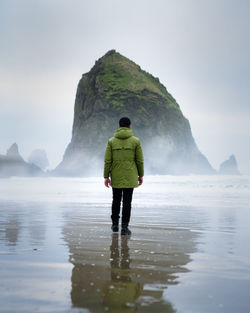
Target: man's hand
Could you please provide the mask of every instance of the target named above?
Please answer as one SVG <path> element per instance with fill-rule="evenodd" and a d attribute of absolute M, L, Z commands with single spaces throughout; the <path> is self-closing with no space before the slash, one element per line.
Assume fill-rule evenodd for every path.
<path fill-rule="evenodd" d="M 138 177 L 138 182 L 139 186 L 143 184 L 143 177 Z"/>
<path fill-rule="evenodd" d="M 110 178 L 105 178 L 104 180 L 104 184 L 108 189 L 111 185 L 111 183 Z"/>

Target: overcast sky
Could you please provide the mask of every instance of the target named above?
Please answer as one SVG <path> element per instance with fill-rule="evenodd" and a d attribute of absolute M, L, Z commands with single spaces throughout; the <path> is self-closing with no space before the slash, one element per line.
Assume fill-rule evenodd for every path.
<path fill-rule="evenodd" d="M 221 162 L 234 153 L 237 158 L 241 172 L 250 172 L 250 6 L 250 1 L 246 0 L 125 0 L 90 0 L 52 0 L 1 0 L 0 5 L 0 34 L 1 38 L 0 59 L 0 154 L 5 154 L 6 150 L 12 143 L 17 142 L 22 156 L 26 159 L 34 148 L 42 148 L 46 150 L 52 168 L 60 162 L 66 147 L 71 138 L 75 94 L 78 81 L 83 73 L 88 72 L 96 60 L 102 56 L 110 49 L 114 49 L 139 64 L 142 68 L 160 79 L 179 104 L 184 115 L 189 119 L 193 135 L 200 150 L 205 154 L 212 165 L 218 169 Z"/>

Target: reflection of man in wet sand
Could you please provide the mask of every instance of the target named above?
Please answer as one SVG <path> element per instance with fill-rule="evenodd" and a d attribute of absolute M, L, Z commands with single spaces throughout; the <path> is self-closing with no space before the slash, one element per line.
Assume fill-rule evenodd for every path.
<path fill-rule="evenodd" d="M 134 302 L 141 294 L 143 289 L 143 285 L 138 282 L 132 280 L 130 276 L 130 258 L 128 244 L 128 237 L 126 236 L 121 238 L 121 248 L 119 252 L 119 248 L 118 235 L 113 233 L 112 242 L 110 247 L 111 253 L 110 257 L 111 271 L 111 280 L 104 285 L 103 290 L 103 302 L 104 308 L 109 308 L 108 312 L 120 312 L 118 313 L 127 312 L 136 312 L 137 308 Z"/>
<path fill-rule="evenodd" d="M 112 209 L 112 213 L 111 217 L 112 221 L 112 228 L 113 232 L 118 232 L 119 219 L 121 199 L 123 198 L 122 221 L 122 226 L 121 235 L 130 235 L 131 231 L 127 228 L 130 220 L 131 204 L 132 200 L 133 188 L 137 187 L 143 183 L 144 167 L 142 147 L 139 139 L 133 136 L 130 119 L 126 117 L 122 117 L 119 122 L 119 128 L 115 131 L 114 137 L 110 138 L 107 144 L 105 155 L 104 176 L 104 183 L 106 187 L 112 186 L 113 196 Z M 111 182 L 109 177 L 109 176 L 111 176 Z"/>
<path fill-rule="evenodd" d="M 171 303 L 167 300 L 165 292 L 169 286 L 178 284 L 178 273 L 183 273 L 188 271 L 186 265 L 191 261 L 190 254 L 194 252 L 194 244 L 197 233 L 185 229 L 173 230 L 165 230 L 165 236 L 164 240 L 158 241 L 162 243 L 155 253 L 150 252 L 157 248 L 155 238 L 162 235 L 163 228 L 155 232 L 156 237 L 152 240 L 149 234 L 145 234 L 145 239 L 129 241 L 130 236 L 120 236 L 116 233 L 112 234 L 111 243 L 107 241 L 107 237 L 101 237 L 97 236 L 93 239 L 85 236 L 79 237 L 79 231 L 83 226 L 85 222 L 81 219 L 74 219 L 70 215 L 70 221 L 64 229 L 64 237 L 69 247 L 70 261 L 73 265 L 71 280 L 72 281 L 71 298 L 73 308 L 83 308 L 92 313 L 102 313 L 106 312 L 119 313 L 127 313 L 138 312 L 142 313 L 153 312 L 176 313 L 176 311 Z M 110 248 L 110 253 L 106 253 L 108 245 Z M 129 248 L 128 243 L 132 245 Z"/>

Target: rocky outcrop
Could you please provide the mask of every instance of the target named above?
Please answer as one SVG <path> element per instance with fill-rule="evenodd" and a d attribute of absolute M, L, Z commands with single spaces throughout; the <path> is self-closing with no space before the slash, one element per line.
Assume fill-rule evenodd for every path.
<path fill-rule="evenodd" d="M 236 159 L 234 155 L 231 155 L 228 160 L 225 161 L 220 165 L 219 174 L 224 175 L 240 175 L 240 171 L 239 173 L 237 162 Z"/>
<path fill-rule="evenodd" d="M 7 151 L 6 155 L 0 155 L 0 177 L 22 176 L 41 176 L 44 174 L 42 170 L 38 167 L 36 165 L 25 162 L 19 153 L 18 148 L 18 146 L 15 142 Z"/>
<path fill-rule="evenodd" d="M 6 153 L 6 157 L 11 160 L 20 161 L 24 161 L 20 154 L 19 155 L 18 145 L 15 143 L 11 145 L 9 149 L 8 149 Z"/>
<path fill-rule="evenodd" d="M 73 128 L 71 141 L 66 150 L 63 159 L 54 172 L 58 175 L 73 175 L 77 176 L 88 175 L 102 175 L 103 160 L 105 148 L 108 138 L 112 137 L 118 125 L 119 120 L 123 115 L 131 118 L 134 135 L 140 137 L 143 147 L 144 153 L 146 174 L 210 174 L 215 172 L 204 155 L 198 149 L 192 135 L 189 122 L 183 115 L 179 106 L 176 101 L 159 80 L 141 69 L 138 65 L 115 51 L 111 50 L 96 62 L 94 66 L 88 73 L 84 74 L 78 84 L 75 102 Z"/>
<path fill-rule="evenodd" d="M 34 164 L 43 170 L 44 170 L 49 166 L 49 162 L 47 156 L 46 151 L 41 149 L 36 149 L 32 151 L 28 159 L 28 161 L 30 164 Z"/>

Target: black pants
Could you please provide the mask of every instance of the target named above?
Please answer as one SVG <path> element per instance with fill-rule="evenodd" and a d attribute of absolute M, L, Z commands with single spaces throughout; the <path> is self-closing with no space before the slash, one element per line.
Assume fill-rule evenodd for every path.
<path fill-rule="evenodd" d="M 121 198 L 123 200 L 122 213 L 122 224 L 129 224 L 131 211 L 131 205 L 133 192 L 133 188 L 123 188 L 125 189 L 117 188 L 112 188 L 113 193 L 112 212 L 111 218 L 113 223 L 117 223 L 119 222 L 120 214 Z"/>

